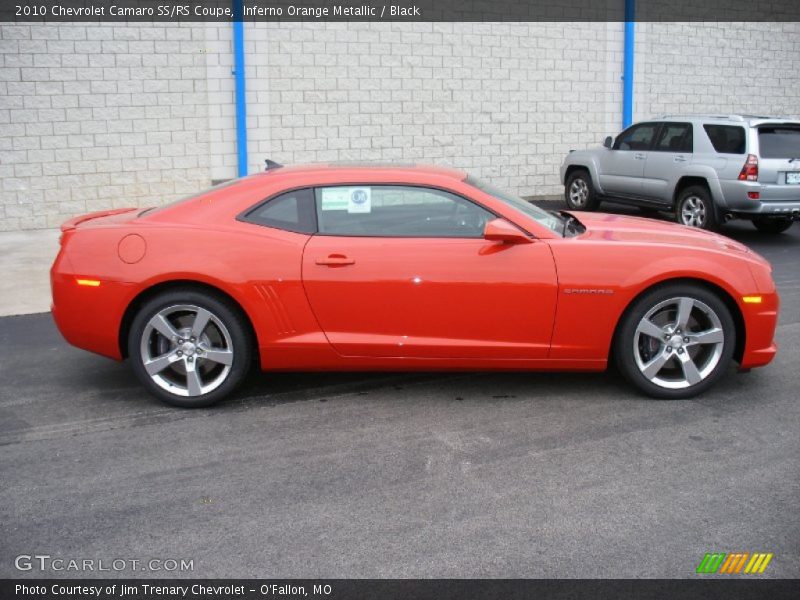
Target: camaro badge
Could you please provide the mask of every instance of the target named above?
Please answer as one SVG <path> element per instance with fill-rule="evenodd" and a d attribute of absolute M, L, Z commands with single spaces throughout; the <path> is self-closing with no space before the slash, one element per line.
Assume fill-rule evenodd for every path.
<path fill-rule="evenodd" d="M 610 295 L 614 294 L 614 290 L 603 288 L 565 288 L 563 293 L 570 294 L 591 294 Z"/>

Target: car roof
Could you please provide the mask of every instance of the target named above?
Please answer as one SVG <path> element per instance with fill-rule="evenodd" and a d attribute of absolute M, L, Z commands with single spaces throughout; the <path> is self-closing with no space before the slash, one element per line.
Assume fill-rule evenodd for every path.
<path fill-rule="evenodd" d="M 456 169 L 442 166 L 406 163 L 354 162 L 336 162 L 334 163 L 318 163 L 272 167 L 260 174 L 265 176 L 276 175 L 334 175 L 338 174 L 350 176 L 356 173 L 361 173 L 373 175 L 379 175 L 384 174 L 388 177 L 408 175 L 420 175 L 451 178 L 462 182 L 467 176 L 466 172 Z"/>

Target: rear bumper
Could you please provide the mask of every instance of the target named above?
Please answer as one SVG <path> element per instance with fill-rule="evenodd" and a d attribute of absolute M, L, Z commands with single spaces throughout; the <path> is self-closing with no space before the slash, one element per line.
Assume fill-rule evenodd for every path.
<path fill-rule="evenodd" d="M 788 203 L 787 202 L 779 203 L 761 202 L 755 201 L 758 206 L 742 208 L 736 208 L 729 210 L 732 214 L 746 217 L 759 216 L 763 217 L 790 218 L 794 220 L 800 220 L 800 201 Z"/>
<path fill-rule="evenodd" d="M 721 190 L 723 195 L 722 208 L 736 215 L 751 216 L 793 216 L 800 219 L 800 186 L 762 184 L 757 182 L 740 181 L 720 181 Z M 759 199 L 752 199 L 747 196 L 750 191 L 759 193 Z"/>
<path fill-rule="evenodd" d="M 119 343 L 119 335 L 123 312 L 120 307 L 127 306 L 129 298 L 133 292 L 133 284 L 102 280 L 99 286 L 94 287 L 78 285 L 77 280 L 83 275 L 74 273 L 60 253 L 51 270 L 51 282 L 52 296 L 51 313 L 58 329 L 67 342 L 77 347 L 118 360 L 122 359 Z"/>

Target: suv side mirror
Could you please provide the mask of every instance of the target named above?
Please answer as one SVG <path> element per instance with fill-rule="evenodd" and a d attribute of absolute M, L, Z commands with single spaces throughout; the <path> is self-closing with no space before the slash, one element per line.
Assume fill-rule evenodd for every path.
<path fill-rule="evenodd" d="M 612 136 L 608 136 L 604 139 L 603 146 L 608 149 L 612 149 L 614 140 Z"/>
<path fill-rule="evenodd" d="M 483 236 L 485 240 L 494 241 L 498 241 L 511 244 L 527 243 L 531 243 L 533 240 L 516 227 L 504 219 L 498 218 L 486 223 Z"/>

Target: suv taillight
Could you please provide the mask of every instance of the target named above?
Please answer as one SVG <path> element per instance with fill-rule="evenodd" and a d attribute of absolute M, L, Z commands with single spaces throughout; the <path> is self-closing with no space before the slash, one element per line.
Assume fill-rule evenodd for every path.
<path fill-rule="evenodd" d="M 751 154 L 749 154 L 745 163 L 738 177 L 739 180 L 746 181 L 758 181 L 758 156 Z"/>

